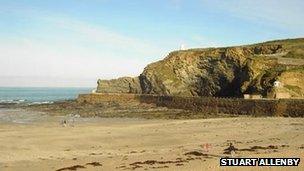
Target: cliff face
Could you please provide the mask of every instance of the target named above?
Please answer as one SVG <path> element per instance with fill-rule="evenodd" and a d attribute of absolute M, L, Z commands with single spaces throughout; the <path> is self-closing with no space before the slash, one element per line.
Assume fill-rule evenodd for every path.
<path fill-rule="evenodd" d="M 303 96 L 304 88 L 302 79 L 304 68 L 304 39 L 293 39 L 289 40 L 283 40 L 245 46 L 221 48 L 191 49 L 171 52 L 165 59 L 148 65 L 139 77 L 133 78 L 127 78 L 125 77 L 114 80 L 99 80 L 97 92 L 114 92 L 133 93 L 154 94 L 171 95 L 194 96 L 208 96 L 231 97 L 241 96 L 245 93 L 255 93 L 265 95 L 273 89 L 273 84 L 276 80 L 281 81 L 285 88 L 291 91 L 293 97 L 299 97 Z M 291 74 L 294 78 L 290 80 Z"/>

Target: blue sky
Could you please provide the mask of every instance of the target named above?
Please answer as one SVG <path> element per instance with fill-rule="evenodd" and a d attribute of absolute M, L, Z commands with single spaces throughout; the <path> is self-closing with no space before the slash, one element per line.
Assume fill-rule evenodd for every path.
<path fill-rule="evenodd" d="M 127 1 L 119 0 L 5 0 L 0 0 L 0 86 L 86 86 L 95 87 L 97 78 L 107 79 L 122 76 L 138 76 L 148 63 L 164 58 L 170 51 L 178 49 L 180 45 L 184 44 L 186 48 L 228 46 L 252 43 L 275 39 L 304 37 L 304 1 L 300 0 L 224 0 L 133 0 Z"/>

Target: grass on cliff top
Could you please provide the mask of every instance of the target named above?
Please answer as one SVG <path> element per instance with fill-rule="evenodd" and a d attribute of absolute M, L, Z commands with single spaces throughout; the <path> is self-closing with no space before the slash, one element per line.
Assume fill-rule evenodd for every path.
<path fill-rule="evenodd" d="M 304 38 L 298 38 L 296 39 L 288 39 L 280 40 L 268 41 L 266 42 L 249 45 L 246 47 L 252 47 L 266 45 L 282 45 L 284 49 L 285 49 L 289 52 L 285 55 L 281 57 L 290 58 L 304 59 Z"/>
<path fill-rule="evenodd" d="M 304 42 L 304 38 L 296 38 L 292 39 L 286 39 L 276 40 L 268 41 L 256 44 L 256 45 L 265 44 L 277 44 L 292 45 L 303 44 Z"/>
<path fill-rule="evenodd" d="M 221 47 L 215 47 L 201 48 L 197 48 L 182 50 L 177 50 L 170 53 L 187 52 L 196 52 L 211 51 L 217 49 L 220 51 L 223 51 L 228 48 L 241 47 L 246 47 L 250 48 L 258 46 L 267 45 L 281 45 L 289 51 L 289 53 L 283 57 L 290 58 L 297 58 L 304 59 L 304 38 L 298 38 L 294 39 L 288 39 L 276 40 L 259 43 L 252 44 L 246 45 L 233 46 Z"/>

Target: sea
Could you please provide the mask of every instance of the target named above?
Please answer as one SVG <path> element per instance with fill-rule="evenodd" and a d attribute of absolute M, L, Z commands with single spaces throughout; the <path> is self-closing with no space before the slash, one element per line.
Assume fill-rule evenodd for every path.
<path fill-rule="evenodd" d="M 56 101 L 70 100 L 77 99 L 78 94 L 89 93 L 95 88 L 69 88 L 39 87 L 31 88 L 33 87 L 0 87 L 0 124 L 4 123 L 25 124 L 29 124 L 37 122 L 48 121 L 55 121 L 59 123 L 62 120 L 71 120 L 71 115 L 63 116 L 50 116 L 45 113 L 36 111 L 29 111 L 17 108 L 6 108 L 7 104 L 19 104 L 23 105 L 42 104 L 50 104 Z M 73 123 L 86 121 L 91 119 L 83 118 L 72 118 Z"/>
<path fill-rule="evenodd" d="M 54 87 L 0 87 L 0 103 L 18 103 L 37 104 L 52 103 L 55 101 L 69 100 L 76 99 L 78 95 L 78 94 L 89 93 L 95 88 L 72 88 L 66 87 L 62 88 Z"/>

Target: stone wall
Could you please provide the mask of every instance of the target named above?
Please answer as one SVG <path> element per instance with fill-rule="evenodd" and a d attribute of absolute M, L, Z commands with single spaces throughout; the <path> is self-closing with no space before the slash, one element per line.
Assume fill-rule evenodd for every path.
<path fill-rule="evenodd" d="M 144 103 L 152 103 L 162 107 L 182 109 L 208 113 L 221 113 L 241 115 L 268 116 L 283 116 L 300 117 L 304 117 L 304 99 L 272 99 L 274 100 L 266 99 L 262 99 L 256 100 L 252 99 L 230 98 L 199 97 L 192 97 L 170 96 L 145 95 L 133 94 L 113 94 L 97 93 L 95 94 L 87 94 L 79 95 L 78 99 L 77 99 L 79 103 L 89 103 L 96 104 L 100 103 L 114 101 L 112 102 L 125 103 L 133 102 Z"/>
<path fill-rule="evenodd" d="M 134 94 L 124 93 L 126 94 L 120 93 L 93 93 L 91 94 L 80 94 L 77 99 L 77 102 L 82 103 L 99 104 L 97 103 L 110 102 L 126 103 L 131 102 L 139 102 L 139 100 L 138 95 Z"/>

